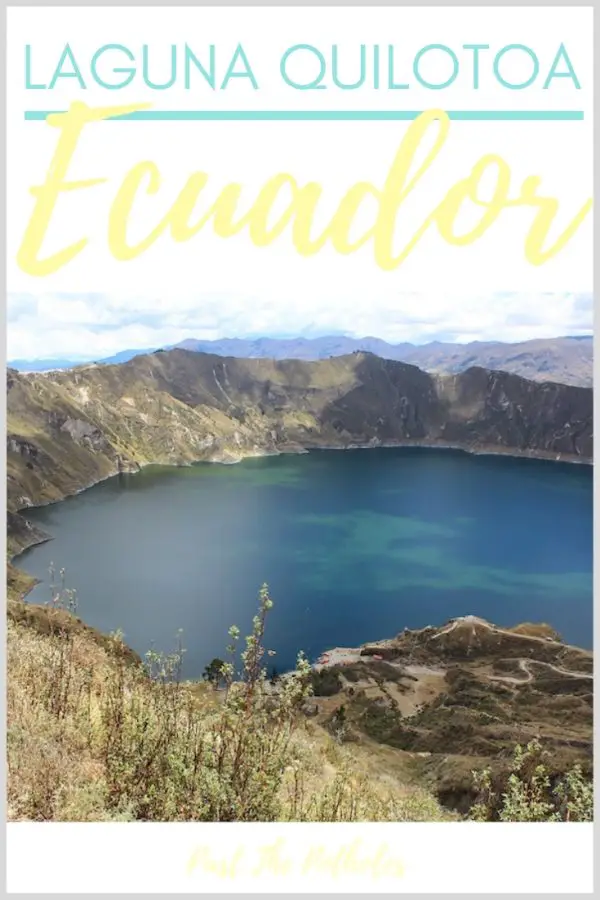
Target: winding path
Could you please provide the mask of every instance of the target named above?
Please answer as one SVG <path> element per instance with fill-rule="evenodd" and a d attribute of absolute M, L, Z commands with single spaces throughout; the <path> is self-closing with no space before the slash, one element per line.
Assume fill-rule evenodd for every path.
<path fill-rule="evenodd" d="M 528 676 L 524 678 L 517 678 L 513 676 L 487 676 L 489 680 L 498 681 L 502 681 L 518 685 L 526 684 L 533 680 L 534 676 L 529 667 L 531 664 L 541 666 L 545 666 L 553 670 L 562 675 L 574 678 L 581 678 L 593 680 L 593 675 L 588 673 L 576 672 L 561 668 L 553 664 L 541 661 L 518 658 L 519 668 Z"/>

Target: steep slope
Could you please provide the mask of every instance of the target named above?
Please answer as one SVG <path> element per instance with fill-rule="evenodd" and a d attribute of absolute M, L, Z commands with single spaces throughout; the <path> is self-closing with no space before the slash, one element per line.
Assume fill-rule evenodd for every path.
<path fill-rule="evenodd" d="M 118 472 L 134 470 L 149 463 L 186 464 L 200 460 L 235 461 L 245 457 L 312 448 L 418 444 L 459 447 L 476 452 L 495 452 L 589 462 L 592 456 L 592 390 L 550 383 L 538 384 L 512 375 L 474 368 L 455 376 L 432 376 L 412 366 L 361 353 L 315 362 L 228 358 L 173 349 L 135 358 L 119 366 L 81 366 L 71 371 L 25 374 L 7 371 L 7 460 L 9 513 L 60 499 Z M 13 554 L 36 539 L 17 516 L 9 518 L 9 549 Z"/>

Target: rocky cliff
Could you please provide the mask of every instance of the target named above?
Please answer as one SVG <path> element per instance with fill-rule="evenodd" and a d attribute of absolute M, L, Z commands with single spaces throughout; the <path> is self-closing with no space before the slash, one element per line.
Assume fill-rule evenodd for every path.
<path fill-rule="evenodd" d="M 16 513 L 25 508 L 61 499 L 121 471 L 131 471 L 150 463 L 185 464 L 202 460 L 232 462 L 247 456 L 300 451 L 311 448 L 417 444 L 460 447 L 475 452 L 494 452 L 590 462 L 592 457 L 592 390 L 552 383 L 535 383 L 510 374 L 473 368 L 456 375 L 430 375 L 413 366 L 360 352 L 327 360 L 312 361 L 227 358 L 175 349 L 137 357 L 119 366 L 82 366 L 70 371 L 25 374 L 7 370 L 7 449 L 9 550 L 12 554 L 39 539 Z"/>

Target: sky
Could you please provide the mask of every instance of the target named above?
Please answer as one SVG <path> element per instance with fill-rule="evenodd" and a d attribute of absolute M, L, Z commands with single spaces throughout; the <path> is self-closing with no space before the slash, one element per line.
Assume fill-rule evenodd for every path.
<path fill-rule="evenodd" d="M 434 40 L 460 48 L 465 41 L 464 20 L 451 9 L 436 9 L 434 36 L 430 9 L 355 8 L 345 11 L 342 24 L 337 8 L 272 10 L 266 30 L 251 8 L 236 10 L 234 36 L 229 9 L 156 8 L 145 12 L 142 32 L 138 10 L 123 6 L 113 18 L 100 8 L 73 10 L 68 23 L 68 37 L 87 76 L 93 55 L 102 43 L 152 47 L 153 59 L 173 46 L 215 44 L 220 67 L 227 66 L 232 45 L 241 42 L 256 68 L 257 90 L 244 78 L 232 79 L 225 90 L 187 90 L 180 81 L 169 90 L 153 91 L 139 77 L 122 90 L 108 91 L 92 81 L 83 91 L 75 78 L 61 78 L 51 90 L 28 89 L 24 75 L 25 47 L 30 46 L 37 76 L 46 84 L 65 46 L 65 24 L 52 10 L 11 10 L 7 78 L 9 128 L 7 204 L 8 359 L 100 359 L 122 350 L 154 348 L 189 338 L 312 336 L 335 333 L 379 337 L 391 342 L 501 340 L 505 342 L 592 332 L 593 232 L 591 215 L 562 249 L 542 264 L 533 266 L 525 251 L 534 220 L 531 209 L 510 203 L 478 239 L 464 242 L 494 191 L 495 167 L 485 171 L 475 201 L 461 202 L 451 228 L 458 247 L 431 223 L 398 269 L 381 269 L 371 238 L 353 253 L 340 253 L 329 240 L 317 253 L 306 256 L 296 250 L 291 226 L 266 246 L 254 246 L 248 227 L 226 239 L 208 224 L 186 241 L 176 241 L 169 229 L 132 260 L 115 257 L 108 238 L 115 198 L 132 168 L 150 159 L 161 176 L 158 188 L 138 190 L 126 227 L 130 245 L 143 240 L 162 218 L 194 172 L 207 178 L 190 219 L 195 222 L 231 184 L 240 186 L 239 212 L 247 211 L 273 175 L 286 172 L 299 185 L 316 184 L 322 188 L 310 233 L 316 235 L 328 225 L 347 192 L 365 181 L 378 189 L 357 208 L 349 237 L 367 234 L 377 215 L 376 193 L 384 188 L 411 124 L 407 122 L 320 121 L 118 122 L 87 125 L 69 166 L 68 179 L 100 179 L 96 186 L 61 193 L 40 251 L 42 260 L 77 241 L 84 244 L 72 260 L 42 278 L 21 266 L 19 251 L 35 205 L 32 186 L 44 183 L 56 147 L 57 129 L 47 122 L 27 120 L 23 111 L 66 108 L 75 98 L 92 105 L 146 103 L 159 110 L 293 110 L 344 111 L 444 108 L 450 110 L 579 110 L 581 120 L 453 121 L 434 161 L 425 167 L 437 138 L 437 124 L 421 138 L 408 171 L 411 188 L 404 191 L 394 222 L 392 246 L 400 254 L 447 195 L 485 159 L 502 159 L 510 198 L 516 199 L 527 178 L 539 180 L 540 196 L 556 198 L 556 213 L 544 245 L 553 246 L 591 193 L 593 164 L 592 113 L 593 60 L 590 9 L 546 10 L 542 30 L 537 8 L 470 10 L 469 38 L 489 44 L 491 54 L 516 42 L 536 49 L 541 75 L 526 90 L 508 90 L 493 76 L 492 55 L 481 66 L 481 82 L 475 90 L 462 54 L 461 75 L 445 90 L 429 90 L 411 81 L 410 90 L 391 89 L 369 77 L 359 90 L 340 91 L 333 81 L 333 46 L 350 67 L 362 45 L 397 48 L 397 77 L 401 82 L 416 52 Z M 282 51 L 301 39 L 321 48 L 327 59 L 327 83 L 322 90 L 293 90 L 279 75 Z M 555 78 L 547 90 L 543 80 L 563 40 L 577 68 L 579 87 L 569 78 Z M 428 78 L 444 83 L 447 58 L 436 54 Z M 298 64 L 307 79 L 315 60 L 302 55 Z M 276 219 L 290 199 L 282 195 L 270 213 Z"/>
<path fill-rule="evenodd" d="M 381 296 L 317 295 L 293 295 L 175 294 L 144 296 L 92 293 L 13 293 L 8 295 L 8 359 L 98 359 L 126 349 L 144 349 L 170 345 L 186 338 L 210 340 L 227 337 L 251 338 L 260 336 L 287 337 L 345 334 L 356 337 L 373 336 L 395 343 L 406 341 L 420 344 L 435 340 L 457 342 L 496 340 L 511 342 L 567 335 L 592 334 L 593 298 L 591 293 L 509 293 L 475 294 L 407 293 Z"/>

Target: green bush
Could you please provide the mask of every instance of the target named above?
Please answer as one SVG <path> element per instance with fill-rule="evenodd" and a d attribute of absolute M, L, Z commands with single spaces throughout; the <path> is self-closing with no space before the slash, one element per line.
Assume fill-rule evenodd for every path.
<path fill-rule="evenodd" d="M 334 669 L 324 668 L 320 670 L 312 670 L 310 676 L 313 695 L 322 697 L 335 695 L 342 690 L 342 683 L 339 674 Z"/>
<path fill-rule="evenodd" d="M 548 766 L 549 753 L 543 749 L 539 741 L 533 740 L 524 747 L 517 745 L 509 774 L 493 780 L 490 768 L 473 773 L 475 785 L 479 792 L 479 797 L 471 810 L 470 818 L 479 821 L 524 822 L 593 821 L 593 786 L 591 780 L 585 777 L 581 767 L 577 764 L 560 776 L 551 776 Z"/>

